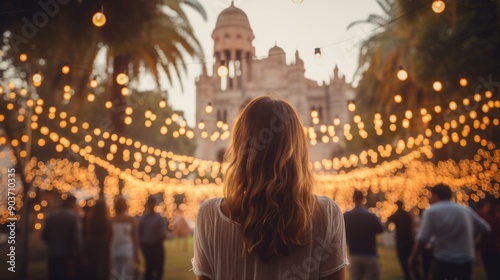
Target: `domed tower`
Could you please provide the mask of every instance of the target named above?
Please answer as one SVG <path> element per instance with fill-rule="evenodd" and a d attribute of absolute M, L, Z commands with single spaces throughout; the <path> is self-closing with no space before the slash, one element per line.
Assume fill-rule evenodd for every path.
<path fill-rule="evenodd" d="M 231 6 L 222 11 L 219 15 L 217 19 L 215 28 L 212 34 L 212 38 L 214 41 L 214 56 L 216 60 L 214 67 L 214 73 L 217 73 L 218 66 L 225 65 L 228 69 L 228 75 L 221 78 L 221 90 L 226 90 L 239 89 L 243 88 L 245 81 L 251 81 L 251 74 L 252 60 L 255 53 L 255 49 L 252 44 L 254 37 L 247 15 L 240 9 L 234 6 L 234 2 L 231 2 Z"/>
<path fill-rule="evenodd" d="M 269 50 L 268 55 L 268 59 L 274 63 L 274 64 L 281 65 L 286 65 L 286 55 L 284 50 L 275 43 L 275 46 L 274 46 Z"/>

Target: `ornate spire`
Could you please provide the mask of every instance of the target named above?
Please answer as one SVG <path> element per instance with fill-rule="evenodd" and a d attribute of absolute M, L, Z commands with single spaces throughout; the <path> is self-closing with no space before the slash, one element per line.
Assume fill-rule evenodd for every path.
<path fill-rule="evenodd" d="M 339 69 L 337 63 L 334 68 L 334 79 L 338 79 L 339 77 Z"/>

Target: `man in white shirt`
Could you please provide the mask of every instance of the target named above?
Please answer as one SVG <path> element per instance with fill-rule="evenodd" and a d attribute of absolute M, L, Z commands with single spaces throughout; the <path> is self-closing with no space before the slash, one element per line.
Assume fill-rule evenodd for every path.
<path fill-rule="evenodd" d="M 472 276 L 472 262 L 474 258 L 474 246 L 475 234 L 487 234 L 490 230 L 489 225 L 472 210 L 470 208 L 459 205 L 451 201 L 452 195 L 451 189 L 447 186 L 443 184 L 439 184 L 431 189 L 431 196 L 430 200 L 431 206 L 424 214 L 421 226 L 417 235 L 417 241 L 414 247 L 411 255 L 408 261 L 411 266 L 415 267 L 418 263 L 417 255 L 420 254 L 425 244 L 434 236 L 434 245 L 433 254 L 434 258 L 431 272 L 433 280 L 443 280 L 447 279 L 470 280 Z"/>

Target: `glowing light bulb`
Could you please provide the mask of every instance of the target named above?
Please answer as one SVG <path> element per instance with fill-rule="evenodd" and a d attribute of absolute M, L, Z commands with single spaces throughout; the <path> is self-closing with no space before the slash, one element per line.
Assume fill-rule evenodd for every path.
<path fill-rule="evenodd" d="M 441 91 L 442 89 L 442 83 L 439 81 L 435 81 L 433 84 L 433 89 L 437 92 Z"/>
<path fill-rule="evenodd" d="M 61 72 L 66 75 L 67 74 L 70 72 L 70 67 L 68 65 L 64 65 L 61 69 Z"/>
<path fill-rule="evenodd" d="M 93 15 L 92 20 L 93 24 L 97 27 L 101 27 L 105 25 L 106 21 L 106 17 L 103 12 L 98 12 Z"/>
<path fill-rule="evenodd" d="M 129 80 L 128 76 L 124 73 L 121 73 L 116 76 L 116 81 L 119 85 L 123 85 L 127 84 Z"/>
<path fill-rule="evenodd" d="M 442 13 L 445 9 L 446 5 L 445 5 L 444 1 L 439 0 L 435 0 L 432 4 L 432 10 L 437 14 L 438 14 Z"/>
<path fill-rule="evenodd" d="M 25 62 L 27 61 L 28 57 L 25 53 L 21 53 L 19 57 L 19 58 L 21 62 Z"/>
<path fill-rule="evenodd" d="M 217 70 L 217 73 L 219 77 L 225 77 L 227 76 L 229 71 L 228 70 L 227 66 L 224 65 L 220 65 Z"/>
<path fill-rule="evenodd" d="M 394 101 L 399 104 L 400 103 L 402 102 L 402 96 L 398 94 L 394 96 Z"/>
<path fill-rule="evenodd" d="M 91 88 L 96 88 L 98 85 L 98 83 L 95 77 L 89 82 L 91 83 L 89 83 Z"/>
<path fill-rule="evenodd" d="M 205 109 L 206 113 L 211 113 L 213 111 L 213 107 L 211 103 L 208 103 Z"/>
<path fill-rule="evenodd" d="M 89 102 L 93 102 L 95 99 L 95 95 L 91 93 L 89 93 L 87 97 L 87 99 Z"/>
<path fill-rule="evenodd" d="M 465 78 L 460 78 L 459 83 L 462 87 L 466 87 L 468 84 L 468 80 Z"/>
<path fill-rule="evenodd" d="M 127 96 L 129 93 L 129 88 L 125 87 L 124 86 L 121 90 L 122 97 L 123 96 Z"/>
<path fill-rule="evenodd" d="M 166 100 L 164 99 L 162 99 L 159 103 L 159 107 L 161 108 L 165 108 L 167 104 Z"/>
<path fill-rule="evenodd" d="M 199 124 L 198 122 L 198 128 L 200 129 L 204 129 L 205 128 L 205 124 L 203 120 L 200 120 Z"/>
<path fill-rule="evenodd" d="M 397 77 L 400 81 L 404 81 L 407 80 L 408 76 L 407 70 L 406 72 L 404 69 L 400 68 L 400 69 L 397 73 Z"/>
<path fill-rule="evenodd" d="M 340 119 L 337 117 L 336 116 L 333 122 L 335 126 L 336 124 L 338 126 L 340 123 Z"/>
<path fill-rule="evenodd" d="M 349 101 L 348 108 L 348 109 L 350 112 L 354 112 L 356 108 L 356 107 L 353 101 Z"/>
<path fill-rule="evenodd" d="M 32 76 L 32 80 L 35 87 L 39 87 L 41 85 L 43 78 L 43 77 L 40 73 L 36 73 Z"/>

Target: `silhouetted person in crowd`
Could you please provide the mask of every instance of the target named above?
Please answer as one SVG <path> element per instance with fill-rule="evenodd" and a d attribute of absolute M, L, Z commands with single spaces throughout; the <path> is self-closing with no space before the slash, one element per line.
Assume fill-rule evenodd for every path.
<path fill-rule="evenodd" d="M 421 252 L 426 242 L 428 242 L 432 235 L 436 237 L 433 246 L 433 251 L 432 280 L 443 280 L 447 279 L 472 280 L 472 261 L 474 260 L 475 240 L 474 233 L 483 234 L 488 233 L 490 229 L 489 225 L 472 210 L 470 208 L 459 205 L 451 201 L 452 196 L 452 192 L 450 188 L 443 184 L 439 184 L 431 189 L 431 196 L 430 201 L 432 205 L 424 214 L 421 226 L 417 235 L 417 239 L 408 263 L 413 267 L 418 266 L 418 256 Z"/>
<path fill-rule="evenodd" d="M 194 247 L 193 270 L 199 280 L 244 279 L 266 280 L 297 279 L 317 280 L 322 279 L 341 280 L 345 278 L 344 268 L 348 263 L 346 255 L 344 225 L 342 212 L 335 202 L 329 198 L 313 195 L 314 181 L 309 159 L 308 142 L 298 115 L 288 102 L 268 95 L 252 99 L 239 114 L 234 123 L 231 142 L 225 156 L 229 165 L 225 174 L 224 197 L 209 199 L 200 206 L 194 231 Z"/>
<path fill-rule="evenodd" d="M 174 237 L 178 239 L 178 240 L 181 244 L 183 251 L 187 251 L 188 242 L 188 238 L 191 233 L 191 229 L 185 216 L 184 215 L 184 211 L 182 210 L 178 210 L 174 221 L 175 229 L 174 227 L 173 233 Z"/>
<path fill-rule="evenodd" d="M 115 199 L 114 206 L 116 215 L 112 219 L 113 236 L 111 243 L 111 250 L 112 272 L 111 276 L 117 279 L 134 279 L 136 273 L 135 268 L 139 261 L 139 251 L 137 223 L 135 218 L 127 214 L 127 204 L 124 198 L 120 196 Z"/>
<path fill-rule="evenodd" d="M 355 208 L 344 214 L 347 242 L 350 254 L 350 271 L 352 280 L 363 280 L 361 279 L 375 280 L 380 278 L 380 269 L 376 247 L 376 236 L 383 232 L 383 226 L 378 218 L 374 214 L 369 212 L 363 204 L 364 194 L 359 190 L 354 190 L 353 200 L 355 204 Z"/>
<path fill-rule="evenodd" d="M 78 209 L 76 203 L 76 198 L 69 194 L 63 202 L 62 209 L 48 216 L 41 234 L 42 238 L 48 246 L 48 278 L 51 280 L 71 280 L 75 279 L 75 270 L 83 260 L 82 243 L 82 229 L 81 219 L 78 214 Z"/>
<path fill-rule="evenodd" d="M 164 260 L 165 257 L 163 243 L 166 237 L 167 225 L 166 220 L 159 214 L 155 212 L 156 200 L 153 196 L 150 196 L 147 201 L 145 206 L 146 210 L 139 222 L 139 238 L 140 246 L 144 256 L 146 264 L 145 280 L 158 279 L 162 279 Z"/>
<path fill-rule="evenodd" d="M 414 224 L 413 219 L 411 214 L 403 209 L 403 201 L 397 201 L 396 204 L 398 208 L 396 212 L 388 218 L 387 222 L 395 224 L 396 236 L 396 246 L 398 259 L 404 274 L 405 280 L 412 280 L 410 269 L 407 264 L 414 244 Z M 413 270 L 413 274 L 415 279 L 420 279 L 420 276 L 418 270 Z"/>
<path fill-rule="evenodd" d="M 111 223 L 107 206 L 104 200 L 98 200 L 94 206 L 90 209 L 86 227 L 85 251 L 87 268 L 87 279 L 98 280 L 108 280 L 110 277 L 110 245 L 112 233 Z"/>
<path fill-rule="evenodd" d="M 481 247 L 481 255 L 484 266 L 488 280 L 495 280 L 500 279 L 500 199 L 495 199 L 497 200 L 486 201 L 484 207 L 477 213 L 489 224 L 491 228 L 491 232 L 484 240 Z"/>

